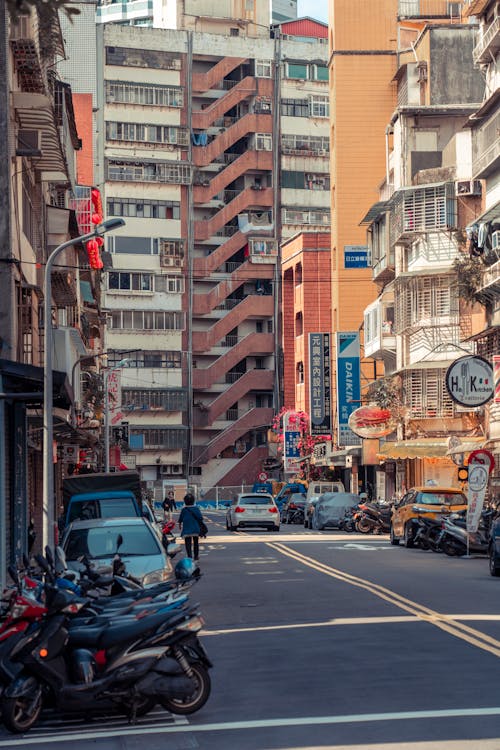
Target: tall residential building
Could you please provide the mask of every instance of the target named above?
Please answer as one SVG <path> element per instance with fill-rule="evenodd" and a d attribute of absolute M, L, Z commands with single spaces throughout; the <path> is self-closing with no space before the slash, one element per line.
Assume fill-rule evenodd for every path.
<path fill-rule="evenodd" d="M 121 370 L 121 408 L 116 411 L 115 427 L 128 431 L 128 464 L 136 463 L 144 480 L 167 483 L 186 482 L 204 489 L 253 481 L 268 453 L 266 431 L 279 404 L 279 300 L 278 249 L 281 238 L 306 229 L 329 231 L 327 44 L 325 24 L 311 24 L 298 42 L 288 28 L 286 39 L 256 24 L 260 37 L 246 36 L 247 27 L 238 27 L 232 19 L 218 33 L 142 28 L 111 24 L 98 27 L 98 94 L 100 146 L 98 160 L 107 216 L 123 216 L 128 224 L 107 243 L 113 257 L 113 270 L 107 276 L 103 305 L 109 320 L 106 342 L 111 367 L 126 357 L 129 366 Z"/>

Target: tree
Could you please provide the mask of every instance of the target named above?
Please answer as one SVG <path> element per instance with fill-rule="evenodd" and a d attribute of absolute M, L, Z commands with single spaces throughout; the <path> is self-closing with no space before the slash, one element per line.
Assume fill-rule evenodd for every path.
<path fill-rule="evenodd" d="M 80 10 L 72 5 L 70 0 L 6 0 L 6 5 L 11 21 L 15 23 L 22 15 L 30 15 L 33 8 L 37 11 L 42 23 L 49 23 L 60 10 L 71 20 L 73 16 L 80 14 Z"/>

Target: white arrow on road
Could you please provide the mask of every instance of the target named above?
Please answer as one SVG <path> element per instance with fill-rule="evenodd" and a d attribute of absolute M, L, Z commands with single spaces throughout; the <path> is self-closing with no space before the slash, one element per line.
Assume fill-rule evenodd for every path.
<path fill-rule="evenodd" d="M 341 546 L 335 547 L 329 547 L 332 549 L 355 549 L 368 550 L 387 549 L 391 549 L 390 547 L 374 546 L 366 544 L 360 543 L 349 543 Z"/>

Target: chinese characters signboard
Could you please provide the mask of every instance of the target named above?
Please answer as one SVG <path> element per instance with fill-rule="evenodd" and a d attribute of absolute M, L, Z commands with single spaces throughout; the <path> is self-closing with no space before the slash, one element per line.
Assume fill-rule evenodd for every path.
<path fill-rule="evenodd" d="M 287 412 L 283 418 L 284 444 L 284 473 L 295 473 L 299 467 L 300 455 L 299 448 L 300 432 L 296 423 L 296 417 L 295 412 Z"/>
<path fill-rule="evenodd" d="M 369 251 L 367 246 L 362 246 L 358 245 L 352 246 L 346 245 L 344 248 L 344 269 L 363 268 L 368 268 L 370 264 L 369 261 Z"/>
<path fill-rule="evenodd" d="M 336 336 L 337 372 L 337 395 L 338 417 L 338 444 L 345 446 L 361 445 L 361 439 L 353 433 L 348 424 L 350 414 L 359 407 L 360 401 L 360 345 L 358 332 L 337 332 Z"/>
<path fill-rule="evenodd" d="M 331 389 L 330 366 L 330 333 L 309 333 L 309 389 L 310 411 L 310 429 L 311 435 L 331 435 Z"/>

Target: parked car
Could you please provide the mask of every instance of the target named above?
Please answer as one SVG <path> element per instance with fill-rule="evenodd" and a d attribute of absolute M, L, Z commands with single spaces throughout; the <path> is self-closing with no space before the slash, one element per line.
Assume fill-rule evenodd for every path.
<path fill-rule="evenodd" d="M 100 519 L 74 522 L 68 527 L 63 537 L 62 544 L 66 557 L 68 568 L 80 572 L 84 567 L 80 560 L 84 556 L 97 562 L 99 566 L 111 566 L 115 555 L 118 551 L 129 573 L 140 580 L 144 586 L 173 578 L 172 564 L 162 546 L 160 536 L 145 517 L 127 518 Z"/>
<path fill-rule="evenodd" d="M 413 547 L 413 539 L 416 528 L 414 521 L 418 518 L 419 513 L 425 512 L 426 518 L 435 518 L 439 515 L 462 511 L 467 508 L 467 499 L 464 493 L 458 488 L 425 486 L 411 488 L 398 503 L 393 506 L 390 530 L 390 543 L 397 546 L 402 540 L 406 547 Z"/>
<path fill-rule="evenodd" d="M 304 528 L 312 529 L 312 518 L 314 511 L 315 506 L 319 499 L 320 495 L 306 495 L 306 501 L 304 511 Z"/>
<path fill-rule="evenodd" d="M 347 509 L 357 505 L 359 501 L 359 497 L 355 494 L 343 492 L 328 492 L 321 495 L 315 505 L 312 515 L 312 528 L 318 530 L 322 530 L 328 527 L 339 528 L 340 521 L 344 518 Z"/>
<path fill-rule="evenodd" d="M 495 577 L 500 577 L 500 517 L 496 517 L 492 523 L 490 531 L 490 536 L 488 550 L 490 574 Z"/>
<path fill-rule="evenodd" d="M 263 527 L 271 531 L 279 532 L 280 526 L 280 513 L 271 493 L 240 493 L 233 500 L 227 511 L 226 518 L 226 529 L 233 531 L 244 528 L 256 528 Z"/>
<path fill-rule="evenodd" d="M 281 523 L 302 523 L 304 519 L 304 513 L 306 502 L 306 495 L 303 493 L 291 493 L 285 501 L 281 509 Z"/>

